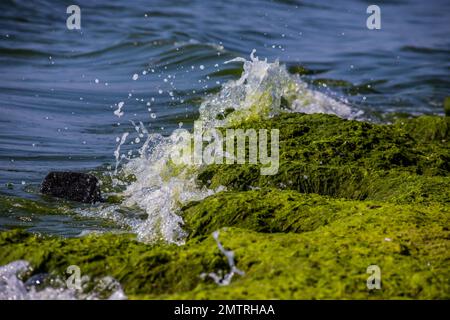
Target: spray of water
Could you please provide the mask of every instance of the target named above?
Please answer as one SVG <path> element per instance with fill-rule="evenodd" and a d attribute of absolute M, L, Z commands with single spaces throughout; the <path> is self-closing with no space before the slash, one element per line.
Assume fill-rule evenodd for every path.
<path fill-rule="evenodd" d="M 41 289 L 37 287 L 41 284 L 39 280 L 22 282 L 20 275 L 31 271 L 30 264 L 26 261 L 22 260 L 18 260 L 0 267 L 0 300 L 79 300 L 77 299 L 92 300 L 101 299 L 103 291 L 108 290 L 109 295 L 106 299 L 113 300 L 122 300 L 127 299 L 119 283 L 110 277 L 105 277 L 100 280 L 98 285 L 94 289 L 87 293 L 74 289 L 66 288 L 64 281 L 59 280 L 57 286 L 46 286 Z M 90 280 L 86 277 L 85 282 Z"/>
<path fill-rule="evenodd" d="M 177 149 L 180 139 L 176 132 L 167 137 L 149 133 L 141 121 L 139 124 L 133 123 L 139 140 L 146 139 L 138 151 L 139 156 L 129 160 L 121 168 L 121 174 L 135 176 L 136 180 L 128 185 L 123 193 L 124 199 L 122 207 L 138 207 L 148 216 L 144 220 L 120 216 L 117 211 L 118 207 L 109 207 L 96 214 L 112 219 L 119 223 L 128 225 L 141 241 L 149 242 L 162 241 L 170 243 L 183 244 L 187 233 L 183 229 L 183 220 L 178 214 L 180 207 L 191 201 L 197 201 L 225 189 L 212 190 L 199 186 L 196 181 L 201 165 L 179 166 L 170 161 L 170 155 Z M 243 121 L 271 117 L 282 112 L 327 113 L 334 114 L 346 118 L 356 118 L 361 114 L 344 103 L 335 100 L 322 93 L 310 89 L 298 76 L 290 75 L 285 68 L 276 61 L 272 63 L 259 59 L 253 50 L 249 60 L 237 58 L 225 63 L 243 63 L 243 73 L 239 79 L 225 83 L 219 93 L 207 96 L 199 108 L 200 118 L 205 129 L 236 125 Z M 129 134 L 125 133 L 118 140 L 118 146 L 115 153 L 116 167 L 114 174 L 118 173 L 119 164 L 126 156 L 120 153 L 120 149 Z"/>
<path fill-rule="evenodd" d="M 219 239 L 219 231 L 214 231 L 213 236 L 221 253 L 223 253 L 227 259 L 228 264 L 231 270 L 223 276 L 221 272 L 217 273 L 213 272 L 209 273 L 203 273 L 200 275 L 203 279 L 207 276 L 214 280 L 215 283 L 221 286 L 225 286 L 230 284 L 232 279 L 236 273 L 237 274 L 243 277 L 245 273 L 236 267 L 234 259 L 234 252 L 230 250 L 226 250 L 223 246 Z"/>

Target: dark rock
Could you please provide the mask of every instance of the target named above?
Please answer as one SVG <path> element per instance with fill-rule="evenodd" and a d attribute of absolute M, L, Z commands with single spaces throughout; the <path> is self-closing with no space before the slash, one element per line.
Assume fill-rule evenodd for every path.
<path fill-rule="evenodd" d="M 49 274 L 47 273 L 40 273 L 32 276 L 24 283 L 27 289 L 29 290 L 33 288 L 35 289 L 40 288 L 44 288 L 46 283 L 49 279 Z"/>
<path fill-rule="evenodd" d="M 73 172 L 50 172 L 45 178 L 41 186 L 41 193 L 69 200 L 87 203 L 93 203 L 102 200 L 100 190 L 98 179 L 94 176 L 89 174 Z"/>

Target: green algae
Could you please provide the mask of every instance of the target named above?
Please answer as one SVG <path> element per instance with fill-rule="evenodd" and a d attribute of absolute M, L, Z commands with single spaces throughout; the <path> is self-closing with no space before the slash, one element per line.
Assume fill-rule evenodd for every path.
<path fill-rule="evenodd" d="M 11 196 L 0 195 L 0 207 L 2 212 L 15 213 L 26 213 L 41 214 L 60 215 L 64 215 L 73 214 L 73 208 L 70 204 L 70 202 L 64 201 L 57 201 L 49 202 L 39 201 Z M 51 199 L 47 197 L 43 198 Z"/>
<path fill-rule="evenodd" d="M 287 71 L 291 74 L 296 74 L 302 76 L 308 75 L 312 75 L 324 73 L 328 71 L 329 70 L 323 69 L 311 69 L 307 68 L 302 65 L 294 64 L 295 65 L 290 65 L 287 69 Z"/>
<path fill-rule="evenodd" d="M 433 145 L 449 148 L 450 141 L 448 139 L 450 136 L 450 119 L 445 117 L 429 116 L 419 116 L 421 117 L 412 118 L 405 120 L 400 120 L 395 123 L 395 126 L 401 128 L 414 138 L 416 142 L 424 144 Z"/>
<path fill-rule="evenodd" d="M 243 71 L 243 68 L 225 68 L 227 69 L 222 69 L 218 71 L 213 72 L 209 74 L 208 75 L 208 76 L 213 77 L 223 77 L 225 76 L 240 77 Z"/>
<path fill-rule="evenodd" d="M 14 189 L 14 185 L 12 183 L 8 182 L 9 183 L 5 183 L 5 186 L 6 188 L 11 190 Z"/>
<path fill-rule="evenodd" d="M 284 114 L 267 120 L 255 120 L 239 124 L 239 128 L 280 129 L 280 165 L 278 173 L 272 176 L 261 176 L 259 165 L 212 165 L 202 168 L 198 181 L 200 185 L 212 188 L 224 185 L 228 190 L 182 207 L 179 213 L 185 221 L 184 228 L 189 234 L 185 245 L 179 246 L 161 243 L 151 244 L 139 243 L 132 234 L 106 234 L 69 238 L 34 235 L 20 230 L 0 231 L 0 265 L 21 259 L 29 261 L 33 267 L 33 274 L 46 273 L 65 278 L 68 265 L 78 265 L 82 273 L 94 279 L 110 275 L 119 281 L 128 297 L 135 299 L 340 299 L 450 299 L 450 234 L 449 117 L 424 116 L 399 120 L 389 126 L 342 119 L 329 115 Z M 227 249 L 234 251 L 237 267 L 246 273 L 242 276 L 236 276 L 228 286 L 219 286 L 210 279 L 200 277 L 204 273 L 230 270 L 227 262 L 210 233 L 220 229 L 220 240 Z M 2 207 L 11 209 L 23 206 L 38 213 L 52 213 L 51 209 L 42 204 L 26 202 L 13 198 L 2 198 Z M 382 289 L 367 290 L 367 267 L 374 264 L 380 266 Z M 121 196 L 111 195 L 108 202 L 119 203 Z M 111 188 L 111 182 L 107 178 L 102 188 Z M 55 208 L 54 214 L 61 214 L 60 208 Z"/>
<path fill-rule="evenodd" d="M 36 272 L 51 272 L 62 276 L 68 265 L 78 265 L 83 273 L 92 277 L 113 276 L 121 283 L 127 295 L 132 298 L 247 299 L 261 299 L 396 298 L 414 298 L 429 299 L 450 297 L 449 279 L 449 208 L 445 206 L 402 206 L 371 202 L 338 200 L 317 195 L 302 195 L 292 191 L 283 192 L 257 190 L 248 192 L 218 194 L 201 203 L 185 209 L 185 216 L 193 235 L 184 246 L 162 244 L 150 245 L 137 242 L 132 235 L 96 235 L 67 239 L 35 236 L 21 231 L 0 232 L 0 263 L 4 264 L 21 258 L 30 261 Z M 221 228 L 220 239 L 225 247 L 234 251 L 238 268 L 246 274 L 235 278 L 229 286 L 221 287 L 209 280 L 200 278 L 201 273 L 228 269 L 226 261 L 208 232 L 225 225 L 238 227 Z M 369 291 L 366 287 L 367 267 L 373 264 L 380 266 L 382 273 L 382 290 Z M 228 207 L 220 208 L 210 204 L 215 198 L 221 204 L 229 203 Z M 244 210 L 239 210 L 228 201 L 236 201 Z M 207 204 L 212 210 L 203 210 Z"/>
<path fill-rule="evenodd" d="M 284 114 L 272 119 L 242 124 L 240 128 L 269 129 L 280 129 L 280 163 L 278 173 L 272 176 L 262 176 L 257 165 L 232 166 L 228 165 L 213 165 L 203 168 L 199 176 L 199 182 L 214 189 L 221 185 L 233 190 L 247 190 L 257 187 L 271 187 L 294 190 L 305 193 L 314 193 L 352 199 L 368 199 L 402 201 L 407 202 L 413 200 L 448 202 L 450 198 L 449 189 L 450 151 L 448 142 L 450 119 L 438 117 L 420 117 L 392 125 L 382 125 L 341 119 L 331 115 Z"/>
<path fill-rule="evenodd" d="M 449 212 L 449 208 L 441 204 L 422 206 L 416 204 L 406 205 L 401 205 L 376 201 L 352 201 L 344 199 L 335 199 L 315 194 L 303 194 L 291 190 L 261 189 L 242 192 L 222 192 L 197 203 L 191 203 L 183 208 L 183 218 L 190 233 L 189 237 L 206 236 L 218 229 L 225 226 L 233 226 L 266 233 L 292 232 L 297 233 L 313 231 L 322 226 L 330 224 L 334 221 L 348 218 L 354 215 L 364 215 L 375 211 L 394 215 L 404 211 L 410 212 L 419 211 L 430 217 L 439 212 Z"/>

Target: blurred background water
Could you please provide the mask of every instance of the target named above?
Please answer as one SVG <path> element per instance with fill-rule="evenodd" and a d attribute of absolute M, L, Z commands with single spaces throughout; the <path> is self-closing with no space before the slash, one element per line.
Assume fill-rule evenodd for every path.
<path fill-rule="evenodd" d="M 125 132 L 134 130 L 129 120 L 142 121 L 150 130 L 169 134 L 182 121 L 187 129 L 197 116 L 198 106 L 206 94 L 218 91 L 225 81 L 239 77 L 240 69 L 222 62 L 239 56 L 247 57 L 254 48 L 258 56 L 273 61 L 278 59 L 289 67 L 303 66 L 304 80 L 313 87 L 348 103 L 376 118 L 389 113 L 426 114 L 443 114 L 442 101 L 450 92 L 450 24 L 448 20 L 450 1 L 443 0 L 415 1 L 398 0 L 373 2 L 359 0 L 337 1 L 265 0 L 229 1 L 183 0 L 115 1 L 1 0 L 0 8 L 0 194 L 37 199 L 37 187 L 49 170 L 89 170 L 113 164 L 117 137 Z M 67 30 L 66 25 L 66 7 L 75 3 L 81 7 L 81 30 Z M 368 30 L 366 26 L 367 8 L 372 3 L 381 7 L 381 30 Z M 68 217 L 48 216 L 43 222 L 46 226 L 66 224 Z M 0 224 L 2 228 L 12 224 L 9 211 L 0 205 Z M 124 102 L 124 117 L 118 118 L 114 113 L 120 100 Z M 125 151 L 136 149 L 129 143 L 123 147 Z M 61 234 L 68 229 L 53 227 Z"/>

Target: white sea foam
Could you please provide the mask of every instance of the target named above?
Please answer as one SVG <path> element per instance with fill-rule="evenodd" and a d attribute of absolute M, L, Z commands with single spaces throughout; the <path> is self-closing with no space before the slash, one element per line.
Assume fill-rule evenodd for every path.
<path fill-rule="evenodd" d="M 47 286 L 41 289 L 37 289 L 34 285 L 23 282 L 18 276 L 31 270 L 30 265 L 27 261 L 22 260 L 18 260 L 0 267 L 0 300 L 74 300 L 83 299 L 92 300 L 101 299 L 101 290 L 108 290 L 109 294 L 108 300 L 120 300 L 127 299 L 119 283 L 110 277 L 103 277 L 95 289 L 88 293 L 81 292 L 75 289 L 70 289 L 65 286 L 63 281 L 59 281 L 59 286 L 55 287 Z M 84 280 L 90 280 L 87 276 Z"/>
<path fill-rule="evenodd" d="M 140 149 L 140 157 L 131 160 L 122 168 L 126 174 L 131 173 L 136 177 L 136 181 L 130 184 L 124 192 L 125 199 L 122 205 L 129 206 L 137 206 L 144 210 L 148 216 L 146 220 L 140 223 L 131 225 L 133 231 L 137 233 L 140 240 L 150 242 L 162 240 L 171 243 L 182 244 L 186 234 L 182 228 L 183 220 L 177 214 L 178 208 L 189 201 L 200 200 L 216 192 L 205 188 L 199 188 L 196 182 L 196 173 L 198 168 L 183 166 L 185 167 L 175 166 L 170 159 L 170 155 L 176 143 L 177 139 L 175 133 L 169 137 L 164 137 L 158 134 L 148 135 L 146 144 L 153 147 L 148 150 Z"/>

